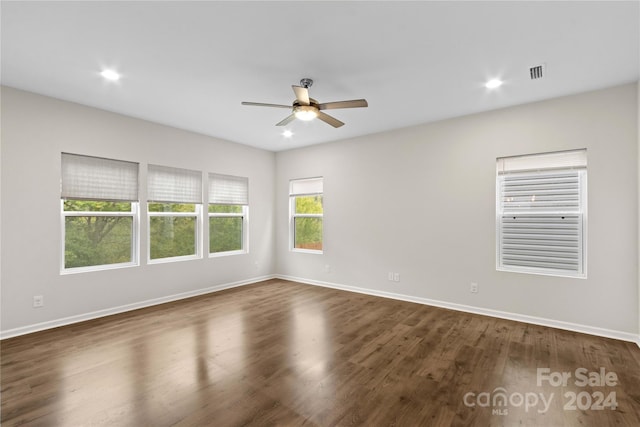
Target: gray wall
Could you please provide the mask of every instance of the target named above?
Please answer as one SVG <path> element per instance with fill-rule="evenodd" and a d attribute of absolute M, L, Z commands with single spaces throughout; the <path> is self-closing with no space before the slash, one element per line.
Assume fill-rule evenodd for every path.
<path fill-rule="evenodd" d="M 321 284 L 364 288 L 370 292 L 389 293 L 502 312 L 631 334 L 638 334 L 638 93 L 635 83 L 622 86 L 332 143 L 277 153 L 276 206 L 277 272 L 285 276 L 301 278 Z M 588 149 L 588 279 L 577 279 L 502 272 L 496 271 L 495 236 L 495 165 L 497 157 L 582 148 Z M 292 178 L 324 176 L 324 255 L 289 252 L 288 247 L 288 181 Z M 400 283 L 389 282 L 386 275 L 391 271 L 400 273 Z M 479 283 L 479 294 L 469 293 L 471 281 Z"/>
<path fill-rule="evenodd" d="M 273 227 L 274 175 L 275 157 L 274 153 L 240 145 L 10 88 L 2 87 L 2 249 L 2 314 L 2 332 L 46 322 L 61 322 L 70 317 L 74 320 L 91 313 L 103 314 L 111 310 L 177 295 L 193 293 L 206 288 L 251 280 L 272 274 L 275 268 Z M 60 216 L 60 152 L 67 152 L 140 162 L 141 200 L 145 200 L 146 167 L 148 163 L 249 177 L 250 209 L 250 254 L 194 260 L 146 266 L 146 229 L 145 206 L 141 202 L 141 265 L 136 267 L 60 276 L 61 233 Z M 36 309 L 32 308 L 33 295 L 44 295 L 45 307 Z"/>
<path fill-rule="evenodd" d="M 638 87 L 632 84 L 353 139 L 276 154 L 10 88 L 2 88 L 1 230 L 2 278 L 1 331 L 27 330 L 135 306 L 276 274 L 339 287 L 358 287 L 367 292 L 438 301 L 475 309 L 511 314 L 638 336 L 639 325 L 638 265 L 640 160 Z M 60 228 L 59 199 L 60 155 L 61 151 L 141 162 L 141 183 L 145 182 L 148 163 L 245 176 L 250 178 L 250 254 L 163 264 L 60 276 Z M 500 272 L 495 271 L 495 157 L 578 148 L 588 149 L 588 279 L 574 279 Z M 288 179 L 325 176 L 325 252 L 321 256 L 288 251 Z M 146 259 L 146 220 L 141 215 L 141 260 Z M 45 308 L 32 309 L 32 296 L 45 296 Z M 387 281 L 388 271 L 401 273 L 400 283 Z M 469 283 L 479 282 L 480 293 L 470 294 Z"/>

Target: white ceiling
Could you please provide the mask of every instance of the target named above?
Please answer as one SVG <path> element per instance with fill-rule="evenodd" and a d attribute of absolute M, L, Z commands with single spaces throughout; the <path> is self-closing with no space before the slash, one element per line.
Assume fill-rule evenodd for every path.
<path fill-rule="evenodd" d="M 356 1 L 226 2 L 1 2 L 2 84 L 274 151 L 342 139 L 635 81 L 639 79 L 639 42 L 640 10 L 638 1 L 500 2 L 360 2 Z M 315 80 L 310 95 L 321 102 L 366 98 L 370 107 L 329 112 L 347 124 L 337 130 L 320 121 L 291 123 L 292 139 L 282 137 L 282 128 L 273 126 L 289 114 L 287 110 L 241 106 L 241 101 L 289 104 L 295 99 L 290 86 L 306 76 Z M 103 67 L 112 67 L 124 75 L 118 83 L 107 83 L 98 75 Z M 529 80 L 529 66 L 547 63 L 546 77 L 537 81 Z M 494 92 L 483 88 L 485 80 L 500 76 L 506 83 Z"/>

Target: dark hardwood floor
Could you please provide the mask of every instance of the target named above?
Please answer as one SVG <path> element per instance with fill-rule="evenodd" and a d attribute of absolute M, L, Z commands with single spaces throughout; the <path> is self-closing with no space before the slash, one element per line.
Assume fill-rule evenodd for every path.
<path fill-rule="evenodd" d="M 404 426 L 640 426 L 640 350 L 635 344 L 494 318 L 278 280 L 270 281 L 1 341 L 1 426 L 238 426 L 242 425 L 325 426 L 342 425 Z"/>

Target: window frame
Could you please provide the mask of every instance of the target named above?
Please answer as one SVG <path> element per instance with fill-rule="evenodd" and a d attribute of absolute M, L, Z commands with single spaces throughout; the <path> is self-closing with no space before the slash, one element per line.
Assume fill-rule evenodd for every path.
<path fill-rule="evenodd" d="M 187 261 L 202 258 L 201 252 L 202 242 L 201 236 L 202 234 L 202 204 L 190 203 L 171 203 L 174 204 L 194 204 L 194 212 L 153 211 L 149 211 L 149 204 L 160 202 L 147 202 L 147 264 L 160 264 L 170 262 Z M 192 255 L 181 255 L 152 259 L 151 256 L 151 217 L 168 217 L 172 218 L 179 217 L 195 218 L 194 237 L 195 253 Z"/>
<path fill-rule="evenodd" d="M 131 204 L 131 211 L 124 212 L 122 211 L 65 211 L 64 204 L 66 200 L 81 200 L 69 198 L 60 200 L 61 220 L 61 224 L 60 273 L 64 275 L 95 271 L 99 271 L 139 266 L 139 222 L 140 218 L 139 211 L 139 202 L 126 202 Z M 65 267 L 66 241 L 66 219 L 69 217 L 87 217 L 85 216 L 120 217 L 132 217 L 132 222 L 131 231 L 132 235 L 131 242 L 131 261 L 122 263 L 102 264 L 92 266 L 74 267 L 69 268 Z M 105 200 L 82 200 L 83 201 L 90 201 L 101 202 Z"/>
<path fill-rule="evenodd" d="M 170 173 L 175 170 L 176 174 L 178 180 L 181 172 L 185 175 L 199 176 L 198 183 L 199 186 L 198 191 L 193 194 L 194 199 L 179 200 L 180 196 L 172 195 L 165 197 L 160 197 L 156 201 L 154 197 L 149 196 L 147 200 L 147 262 L 150 265 L 202 259 L 203 236 L 203 217 L 202 212 L 203 208 L 202 193 L 202 171 L 152 164 L 147 164 L 147 188 L 148 196 L 151 192 L 150 181 L 152 173 Z M 168 217 L 173 218 L 180 217 L 195 218 L 194 237 L 195 254 L 189 255 L 180 255 L 151 259 L 151 217 Z M 149 204 L 194 204 L 194 212 L 154 211 L 149 210 Z M 167 197 L 168 200 L 159 200 Z M 169 193 L 174 193 L 172 189 Z M 156 172 L 150 172 L 155 169 Z"/>
<path fill-rule="evenodd" d="M 140 222 L 139 179 L 140 165 L 136 162 L 65 152 L 61 152 L 60 163 L 60 274 L 63 275 L 115 269 L 140 266 Z M 102 264 L 66 268 L 66 254 L 67 218 L 74 217 L 131 217 L 130 261 L 110 264 Z M 130 211 L 65 211 L 65 201 L 105 202 L 124 203 L 130 203 Z"/>
<path fill-rule="evenodd" d="M 535 168 L 523 166 L 513 166 L 513 170 L 501 173 L 500 159 L 498 159 L 498 172 L 496 176 L 496 270 L 498 271 L 583 279 L 587 279 L 587 232 L 588 228 L 587 195 L 587 179 L 586 150 L 573 150 L 571 151 L 514 157 L 514 165 L 518 163 L 535 165 Z M 503 264 L 502 243 L 503 239 L 502 226 L 504 218 L 519 215 L 531 218 L 561 216 L 563 220 L 567 216 L 576 216 L 578 239 L 576 246 L 578 250 L 577 260 L 578 265 L 576 270 L 520 265 L 507 265 Z M 519 177 L 538 179 L 545 176 L 562 178 L 562 174 L 577 174 L 578 190 L 577 208 L 561 208 L 555 209 L 540 207 L 515 211 L 503 210 L 503 184 L 507 175 Z M 575 159 L 570 158 L 575 152 L 579 156 Z M 546 161 L 550 161 L 548 167 L 544 167 Z M 543 230 L 553 230 L 552 226 Z M 563 159 L 563 156 L 569 158 L 569 160 Z"/>
<path fill-rule="evenodd" d="M 249 179 L 248 177 L 209 172 L 208 177 L 207 224 L 208 228 L 207 243 L 207 251 L 209 258 L 237 255 L 249 253 Z M 211 218 L 237 218 L 242 217 L 242 229 L 240 239 L 242 249 L 216 252 L 211 252 Z M 210 206 L 240 206 L 243 212 L 210 212 Z"/>
<path fill-rule="evenodd" d="M 289 211 L 289 247 L 291 252 L 307 253 L 312 254 L 324 254 L 324 177 L 314 177 L 310 178 L 294 179 L 290 180 Z M 295 245 L 295 227 L 297 218 L 319 218 L 322 222 L 322 232 L 321 236 L 322 250 L 298 248 Z M 311 196 L 322 196 L 322 214 L 296 213 L 296 201 L 297 197 L 308 197 Z M 316 189 L 308 192 L 304 191 L 295 190 L 296 184 L 300 183 L 304 184 L 305 181 L 311 183 L 313 187 L 319 187 Z"/>
<path fill-rule="evenodd" d="M 210 258 L 244 254 L 249 253 L 248 246 L 248 205 L 236 205 L 242 207 L 242 212 L 234 213 L 224 213 L 208 212 L 208 221 L 209 227 L 208 252 Z M 242 245 L 241 249 L 237 250 L 215 252 L 211 252 L 211 233 L 210 218 L 242 218 L 241 245 Z M 224 204 L 213 203 L 209 203 L 209 206 L 214 205 L 222 205 Z"/>

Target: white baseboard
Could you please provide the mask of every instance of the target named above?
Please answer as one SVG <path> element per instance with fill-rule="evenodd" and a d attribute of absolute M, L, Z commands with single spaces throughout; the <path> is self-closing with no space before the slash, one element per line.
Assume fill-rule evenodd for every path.
<path fill-rule="evenodd" d="M 170 302 L 255 283 L 275 278 L 306 284 L 365 294 L 444 308 L 459 311 L 533 324 L 567 330 L 626 341 L 636 343 L 640 348 L 640 336 L 631 333 L 543 318 L 470 306 L 418 297 L 339 284 L 296 277 L 275 274 L 258 277 L 240 281 L 217 285 L 210 287 L 187 292 L 96 311 L 54 320 L 2 331 L 0 331 L 0 340 L 67 325 Z"/>
<path fill-rule="evenodd" d="M 217 285 L 192 291 L 161 297 L 116 307 L 91 312 L 21 327 L 4 331 L 0 331 L 0 340 L 58 327 L 72 324 L 138 309 L 188 298 L 255 283 L 275 278 L 275 275 L 267 275 L 240 281 Z"/>
<path fill-rule="evenodd" d="M 312 285 L 359 293 L 433 306 L 470 313 L 505 319 L 588 334 L 598 336 L 636 343 L 640 348 L 640 337 L 636 334 L 561 321 L 495 310 L 436 300 L 357 287 L 284 275 L 275 275 L 276 278 Z"/>

